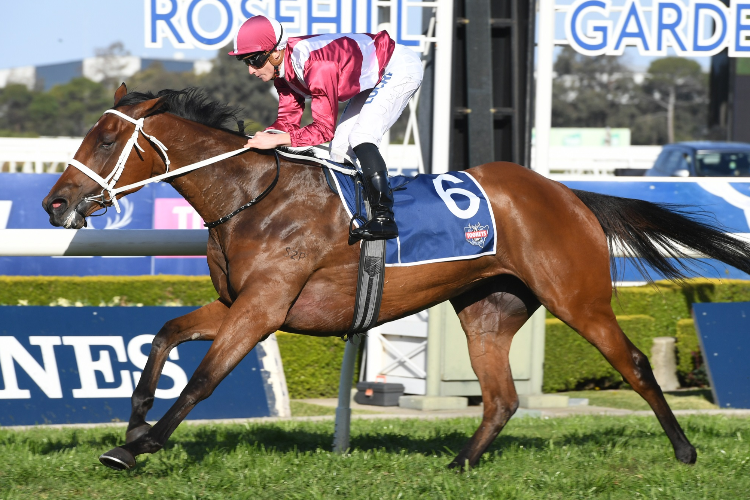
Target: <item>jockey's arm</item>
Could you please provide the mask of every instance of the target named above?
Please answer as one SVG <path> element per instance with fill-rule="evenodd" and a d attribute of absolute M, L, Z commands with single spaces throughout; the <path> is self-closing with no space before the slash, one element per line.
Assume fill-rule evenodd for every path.
<path fill-rule="evenodd" d="M 284 79 L 278 78 L 273 82 L 278 94 L 279 101 L 277 117 L 276 121 L 269 127 L 265 130 L 271 129 L 280 130 L 287 132 L 292 132 L 299 129 L 302 116 L 305 109 L 305 101 L 303 97 L 292 90 L 288 84 Z"/>
<path fill-rule="evenodd" d="M 305 108 L 305 103 L 303 98 L 291 90 L 287 83 L 281 79 L 273 81 L 279 96 L 279 105 L 277 119 L 267 130 L 271 129 L 284 131 L 284 133 L 269 133 L 265 131 L 256 133 L 252 138 L 248 140 L 245 146 L 246 148 L 267 149 L 273 149 L 279 146 L 287 146 L 291 145 L 290 132 L 298 130 L 300 121 Z"/>
<path fill-rule="evenodd" d="M 311 101 L 312 123 L 300 129 L 290 133 L 292 146 L 297 147 L 320 145 L 333 139 L 338 115 L 338 87 L 339 71 L 335 63 L 327 61 L 317 61 L 313 64 L 309 63 L 305 65 L 304 76 L 312 97 Z"/>
<path fill-rule="evenodd" d="M 304 107 L 304 101 L 300 98 L 296 98 L 297 94 L 291 91 L 286 83 L 277 87 L 279 94 L 279 116 L 276 122 L 270 127 L 279 130 L 286 130 L 284 134 L 257 133 L 254 138 L 249 140 L 246 146 L 261 149 L 271 149 L 278 146 L 302 147 L 319 145 L 331 140 L 334 135 L 338 110 L 338 70 L 333 63 L 319 61 L 305 68 L 305 80 L 312 94 L 311 107 L 313 122 L 302 128 L 298 126 Z M 289 98 L 295 99 L 298 108 L 288 100 Z M 282 94 L 282 90 L 289 90 L 289 96 Z M 292 115 L 296 121 L 288 120 Z M 299 119 L 295 114 L 298 109 Z M 282 95 L 284 100 L 282 105 Z"/>
<path fill-rule="evenodd" d="M 273 149 L 280 146 L 290 146 L 291 144 L 290 134 L 286 132 L 282 133 L 273 133 L 262 131 L 258 131 L 253 137 L 249 139 L 244 147 L 246 148 L 265 149 Z"/>

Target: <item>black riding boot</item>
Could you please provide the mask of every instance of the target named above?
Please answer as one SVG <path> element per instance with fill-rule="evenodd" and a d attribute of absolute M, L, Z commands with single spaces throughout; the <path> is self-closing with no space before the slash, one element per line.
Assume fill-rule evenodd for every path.
<path fill-rule="evenodd" d="M 396 238 L 398 234 L 398 229 L 394 219 L 393 209 L 394 199 L 389 185 L 387 168 L 377 147 L 371 143 L 365 143 L 353 148 L 361 164 L 368 193 L 368 198 L 372 214 L 372 218 L 359 228 L 352 229 L 349 240 L 350 245 L 360 240 L 375 240 Z"/>

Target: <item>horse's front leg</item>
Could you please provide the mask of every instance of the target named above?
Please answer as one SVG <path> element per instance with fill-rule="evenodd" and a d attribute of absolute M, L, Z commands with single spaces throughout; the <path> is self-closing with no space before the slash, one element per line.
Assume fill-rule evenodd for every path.
<path fill-rule="evenodd" d="M 131 442 L 146 434 L 151 427 L 146 421 L 146 415 L 153 405 L 156 388 L 164 365 L 171 350 L 181 343 L 192 340 L 213 340 L 218 332 L 224 318 L 230 309 L 224 304 L 217 300 L 190 313 L 170 321 L 165 324 L 154 338 L 149 356 L 131 400 L 132 409 L 126 436 L 126 442 Z"/>
<path fill-rule="evenodd" d="M 283 323 L 287 312 L 296 293 L 287 300 L 283 300 L 283 293 L 258 299 L 261 294 L 242 291 L 229 309 L 209 350 L 177 400 L 163 417 L 146 433 L 134 441 L 113 449 L 101 456 L 100 461 L 105 465 L 117 470 L 129 469 L 135 466 L 135 456 L 145 453 L 153 453 L 161 449 L 175 429 L 181 423 L 196 404 L 210 396 L 216 387 L 231 371 L 255 346 L 263 337 L 277 330 Z M 253 283 L 267 289 L 268 283 L 263 286 L 260 280 Z"/>

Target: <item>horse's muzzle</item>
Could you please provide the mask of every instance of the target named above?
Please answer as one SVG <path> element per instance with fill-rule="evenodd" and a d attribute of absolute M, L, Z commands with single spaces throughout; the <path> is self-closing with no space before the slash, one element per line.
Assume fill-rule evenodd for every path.
<path fill-rule="evenodd" d="M 84 216 L 78 211 L 79 205 L 75 206 L 71 206 L 67 199 L 60 197 L 53 197 L 51 196 L 43 201 L 43 207 L 49 215 L 50 224 L 59 227 L 61 226 L 67 229 L 79 229 L 86 226 L 86 221 Z"/>

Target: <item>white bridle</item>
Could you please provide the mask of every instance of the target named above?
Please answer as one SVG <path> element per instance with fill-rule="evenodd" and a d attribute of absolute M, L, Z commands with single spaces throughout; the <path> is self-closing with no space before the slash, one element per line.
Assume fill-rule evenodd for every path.
<path fill-rule="evenodd" d="M 135 119 L 115 110 L 111 109 L 104 112 L 106 114 L 113 114 L 135 125 L 134 132 L 126 143 L 114 168 L 105 179 L 76 159 L 69 160 L 68 164 L 76 168 L 96 182 L 103 188 L 101 194 L 97 196 L 86 197 L 83 201 L 94 201 L 105 206 L 110 202 L 115 206 L 117 213 L 120 213 L 120 207 L 116 197 L 120 193 L 174 176 L 182 175 L 186 173 L 247 151 L 246 147 L 232 151 L 191 164 L 169 172 L 170 162 L 167 153 L 167 148 L 156 138 L 146 133 L 143 129 L 145 118 Z M 114 188 L 123 172 L 132 147 L 144 152 L 137 141 L 140 132 L 145 137 L 160 149 L 164 157 L 166 165 L 166 173 L 137 182 L 116 188 Z M 72 219 L 75 215 L 73 210 L 67 219 Z M 109 194 L 109 200 L 105 199 L 105 193 Z"/>

